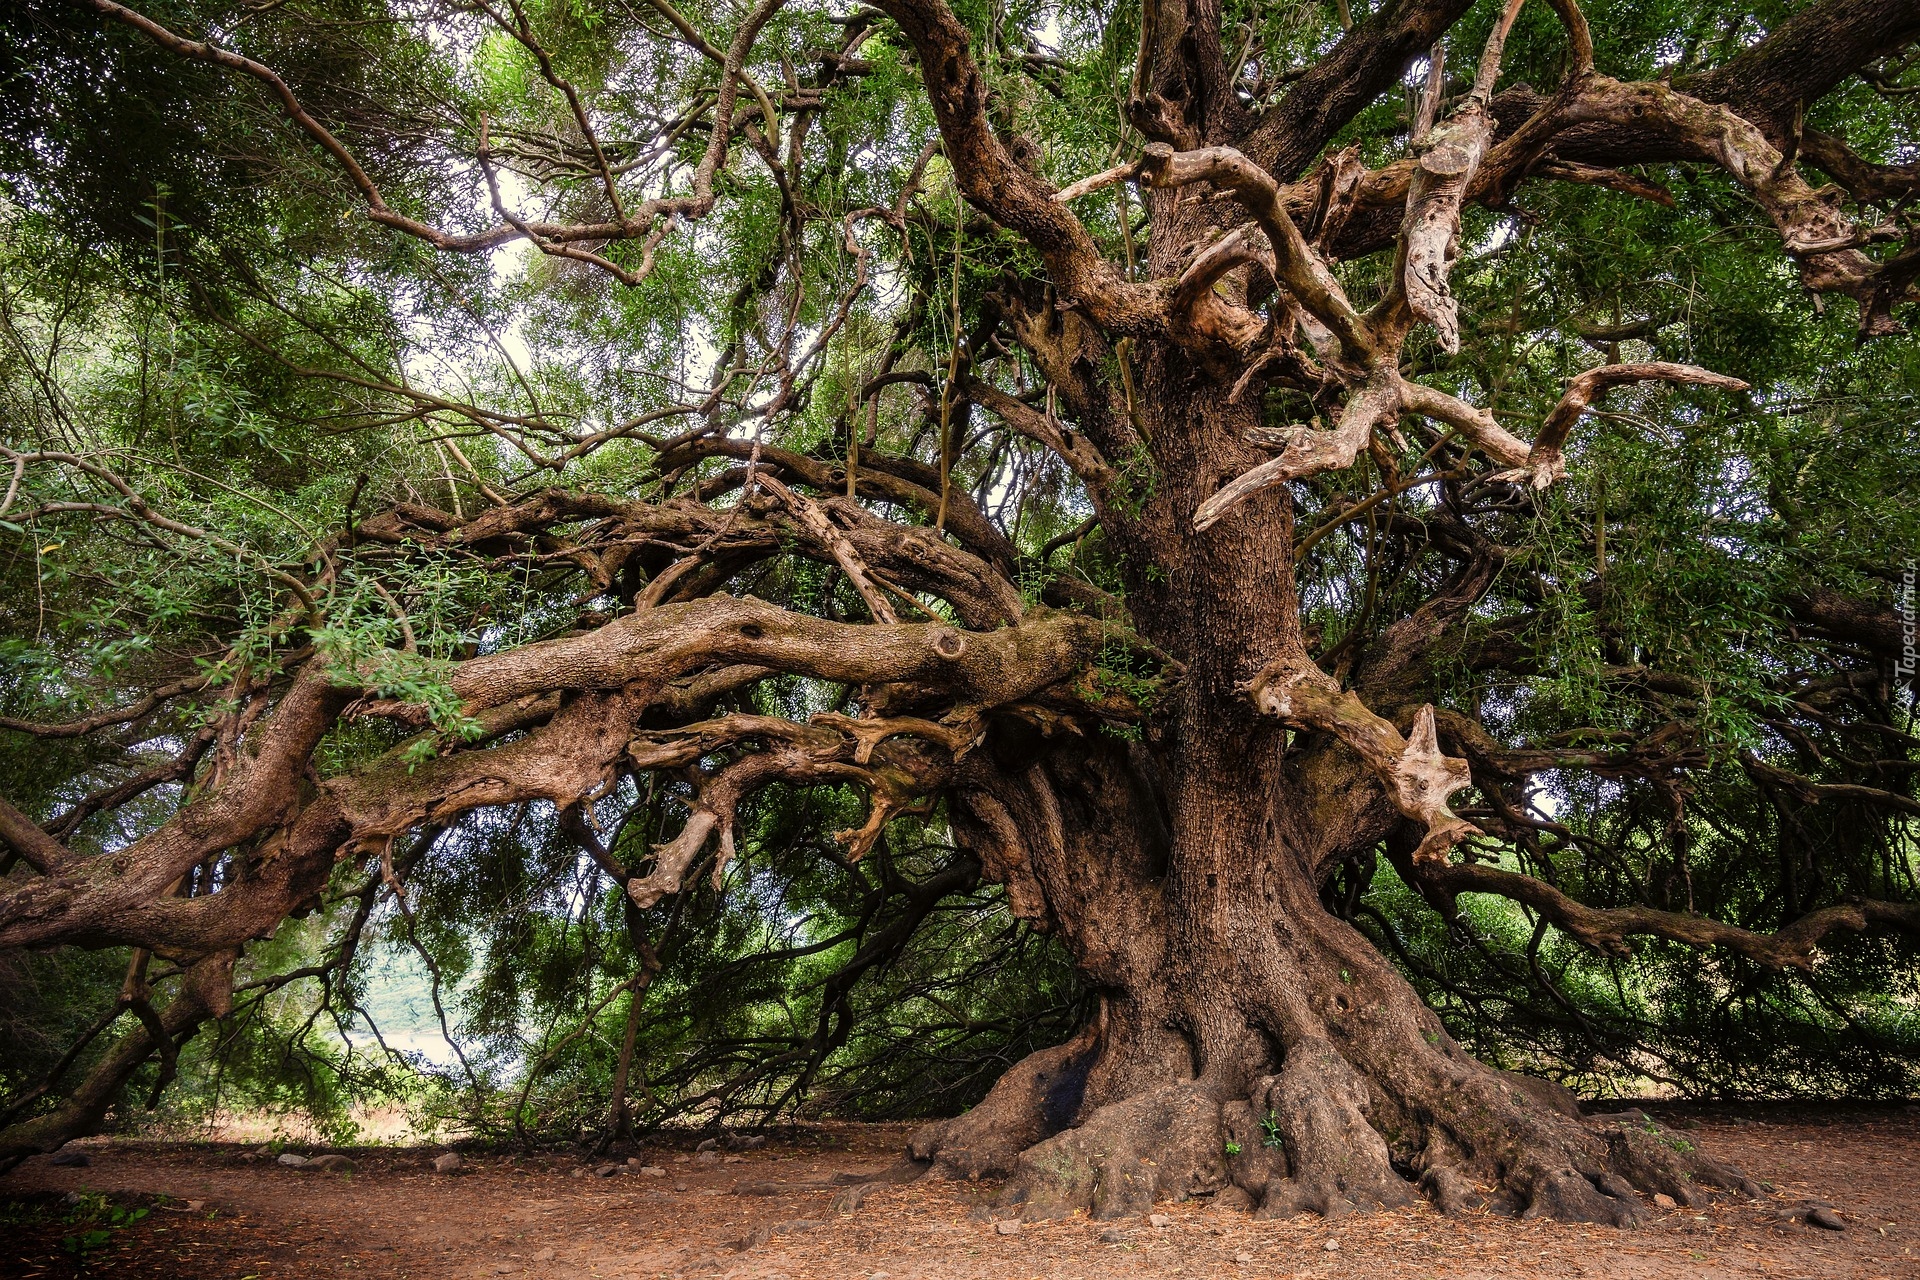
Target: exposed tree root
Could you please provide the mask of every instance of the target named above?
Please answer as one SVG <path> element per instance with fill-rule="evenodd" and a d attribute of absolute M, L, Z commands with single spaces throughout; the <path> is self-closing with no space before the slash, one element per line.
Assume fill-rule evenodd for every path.
<path fill-rule="evenodd" d="M 1268 1218 L 1313 1213 L 1329 1218 L 1410 1204 L 1422 1195 L 1444 1214 L 1483 1209 L 1522 1216 L 1633 1226 L 1644 1219 L 1643 1195 L 1666 1194 L 1682 1205 L 1698 1205 L 1711 1190 L 1763 1194 L 1753 1181 L 1702 1154 L 1638 1110 L 1581 1119 L 1564 1089 L 1487 1068 L 1460 1055 L 1469 1075 L 1449 1097 L 1433 1099 L 1410 1129 L 1405 1098 L 1392 1099 L 1329 1040 L 1308 1041 L 1291 1049 L 1278 1073 L 1257 1078 L 1248 1096 L 1230 1097 L 1203 1081 L 1170 1082 L 1086 1111 L 1061 1128 L 1060 1108 L 1074 1100 L 1099 1047 L 1085 1034 L 1069 1044 L 1035 1055 L 1013 1069 L 982 1105 L 967 1115 L 925 1127 L 912 1139 L 911 1154 L 941 1176 L 1007 1177 L 997 1203 L 1033 1221 L 1084 1212 L 1096 1219 L 1138 1216 L 1157 1203 L 1204 1198 Z"/>
<path fill-rule="evenodd" d="M 908 1152 L 910 1159 L 933 1162 L 929 1176 L 959 1178 L 1001 1178 L 1014 1173 L 1022 1153 L 1070 1125 L 1080 1104 L 1086 1075 L 1096 1044 L 1092 1026 L 1069 1042 L 1034 1053 L 1005 1072 L 982 1102 L 962 1115 L 925 1125 L 912 1136 Z"/>
<path fill-rule="evenodd" d="M 1221 1136 L 1219 1103 L 1197 1084 L 1174 1083 L 1101 1108 L 1078 1127 L 1056 1135 L 1022 1153 L 1015 1177 L 1003 1194 L 1002 1204 L 1021 1205 L 1027 1220 L 1062 1217 L 1082 1209 L 1098 1220 L 1145 1214 L 1158 1201 L 1181 1200 L 1218 1191 L 1226 1185 L 1225 1155 Z"/>
<path fill-rule="evenodd" d="M 1291 1053 L 1279 1076 L 1261 1081 L 1254 1094 L 1255 1106 L 1261 1106 L 1286 1154 L 1289 1176 L 1267 1183 L 1260 1205 L 1261 1217 L 1283 1217 L 1309 1211 L 1333 1218 L 1356 1209 L 1403 1206 L 1414 1199 L 1411 1187 L 1392 1167 L 1387 1141 L 1368 1123 L 1369 1093 L 1366 1083 L 1329 1044 L 1305 1045 Z"/>

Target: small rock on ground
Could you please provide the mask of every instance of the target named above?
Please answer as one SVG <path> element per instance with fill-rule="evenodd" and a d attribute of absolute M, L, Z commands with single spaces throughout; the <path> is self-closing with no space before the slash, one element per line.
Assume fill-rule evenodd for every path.
<path fill-rule="evenodd" d="M 1173 1220 L 1171 1216 L 1159 1213 L 1149 1215 L 1149 1224 L 1157 1228 L 1167 1228 L 1173 1226 Z"/>
<path fill-rule="evenodd" d="M 715 1151 L 719 1145 L 719 1140 L 716 1138 L 708 1138 L 697 1144 L 696 1151 L 702 1153 Z"/>
<path fill-rule="evenodd" d="M 1835 1231 L 1846 1230 L 1846 1224 L 1833 1209 L 1823 1205 L 1817 1205 L 1810 1208 L 1806 1219 L 1812 1225 Z"/>
<path fill-rule="evenodd" d="M 1652 1198 L 1653 1204 L 1658 1208 L 1665 1210 L 1671 1210 L 1677 1208 L 1677 1201 L 1672 1197 L 1664 1193 L 1657 1193 Z"/>
<path fill-rule="evenodd" d="M 463 1164 L 458 1154 L 449 1151 L 435 1158 L 432 1166 L 435 1172 L 445 1174 L 459 1171 Z"/>
<path fill-rule="evenodd" d="M 300 1168 L 307 1164 L 306 1158 L 295 1153 L 282 1153 L 278 1158 L 278 1164 L 292 1168 Z"/>
<path fill-rule="evenodd" d="M 1253 1255 L 1247 1251 L 1242 1251 L 1235 1254 L 1234 1261 L 1241 1264 L 1251 1263 L 1253 1260 Z"/>
<path fill-rule="evenodd" d="M 668 1175 L 666 1169 L 658 1166 L 641 1166 L 637 1169 L 640 1175 L 655 1178 L 663 1178 Z"/>
<path fill-rule="evenodd" d="M 356 1167 L 352 1159 L 340 1154 L 325 1154 L 308 1160 L 302 1167 L 320 1172 L 353 1172 Z"/>
<path fill-rule="evenodd" d="M 593 1169 L 593 1176 L 600 1178 L 608 1178 L 623 1172 L 623 1166 L 612 1164 L 606 1164 Z"/>
<path fill-rule="evenodd" d="M 1099 1238 L 1102 1243 L 1113 1245 L 1126 1243 L 1130 1237 L 1126 1231 L 1117 1227 L 1107 1227 L 1100 1232 Z"/>
<path fill-rule="evenodd" d="M 1336 1252 L 1340 1250 L 1340 1242 L 1336 1239 L 1328 1239 L 1322 1247 L 1327 1252 Z"/>
<path fill-rule="evenodd" d="M 49 1164 L 60 1167 L 86 1167 L 91 1165 L 91 1159 L 85 1152 L 77 1150 L 67 1150 L 59 1152 L 53 1156 Z"/>
<path fill-rule="evenodd" d="M 997 1234 L 1005 1236 L 1017 1235 L 1021 1230 L 1021 1222 L 1017 1219 L 1006 1219 L 994 1223 L 994 1229 Z"/>
<path fill-rule="evenodd" d="M 556 1253 L 555 1249 L 548 1247 L 537 1251 L 533 1256 L 533 1260 L 537 1262 L 545 1262 L 554 1260 Z"/>

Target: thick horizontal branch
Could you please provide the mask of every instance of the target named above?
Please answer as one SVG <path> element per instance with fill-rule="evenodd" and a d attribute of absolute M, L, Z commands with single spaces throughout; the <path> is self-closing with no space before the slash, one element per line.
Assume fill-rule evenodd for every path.
<path fill-rule="evenodd" d="M 90 714 L 71 721 L 47 724 L 0 716 L 0 729 L 16 731 L 39 737 L 52 738 L 81 737 L 107 727 L 135 722 L 146 716 L 171 699 L 200 691 L 206 687 L 211 677 L 199 675 L 162 685 L 122 707 Z"/>
<path fill-rule="evenodd" d="M 1533 909 L 1574 939 L 1606 955 L 1630 955 L 1627 938 L 1637 935 L 1658 937 L 1695 947 L 1727 949 L 1770 968 L 1811 969 L 1815 948 L 1834 930 L 1861 932 L 1873 927 L 1894 928 L 1920 935 L 1920 903 L 1894 903 L 1861 898 L 1811 912 L 1772 934 L 1757 933 L 1704 917 L 1635 906 L 1602 909 L 1586 906 L 1537 878 L 1478 863 L 1415 863 L 1415 875 L 1421 884 L 1444 894 L 1485 893 L 1507 898 Z"/>
<path fill-rule="evenodd" d="M 1648 362 L 1600 366 L 1575 376 L 1536 437 L 1525 466 L 1534 488 L 1544 488 L 1565 475 L 1563 447 L 1575 423 L 1598 396 L 1613 387 L 1651 381 L 1705 385 L 1735 392 L 1748 390 L 1747 382 L 1690 365 L 1667 362 Z"/>
<path fill-rule="evenodd" d="M 1691 96 L 1725 105 L 1781 138 L 1798 108 L 1820 100 L 1861 67 L 1920 38 L 1920 7 L 1907 0 L 1827 0 L 1806 7 L 1780 23 L 1761 40 L 1715 69 L 1676 81 L 1676 86 Z"/>
<path fill-rule="evenodd" d="M 0 797 L 0 842 L 43 875 L 55 875 L 70 857 L 65 847 L 44 832 L 40 827 L 11 805 L 4 797 Z"/>
<path fill-rule="evenodd" d="M 226 777 L 157 830 L 107 859 L 45 859 L 58 873 L 27 881 L 0 899 L 0 946 L 81 942 L 198 950 L 233 945 L 269 928 L 324 882 L 338 849 L 375 849 L 421 825 L 444 826 L 473 809 L 545 799 L 565 810 L 603 787 L 628 756 L 642 716 L 673 683 L 712 668 L 781 671 L 865 687 L 867 708 L 884 715 L 922 705 L 992 708 L 1022 703 L 1057 686 L 1073 689 L 1109 637 L 1105 625 L 1079 615 L 1042 613 L 991 632 L 968 632 L 940 623 L 869 625 L 827 622 L 748 598 L 718 597 L 627 614 L 593 631 L 459 663 L 448 677 L 467 714 L 482 722 L 521 723 L 523 707 L 550 718 L 516 740 L 427 759 L 387 757 L 361 773 L 328 780 L 312 793 L 302 785 L 311 751 L 351 701 L 358 675 L 311 660 L 272 713 L 253 730 Z M 862 782 L 892 811 L 912 800 L 876 763 L 860 764 L 861 738 L 822 726 L 793 732 L 828 736 L 847 760 L 820 763 L 821 779 Z M 206 857 L 252 842 L 253 870 L 217 895 L 188 899 L 169 897 L 167 887 Z M 373 703 L 361 711 L 422 720 L 407 704 Z M 908 724 L 899 731 L 939 742 Z"/>
<path fill-rule="evenodd" d="M 1531 446 L 1502 427 L 1491 414 L 1437 389 L 1405 380 L 1389 366 L 1379 367 L 1364 386 L 1350 394 L 1334 431 L 1317 431 L 1297 426 L 1284 436 L 1283 453 L 1227 483 L 1199 507 L 1195 517 L 1195 530 L 1205 530 L 1251 494 L 1297 479 L 1352 465 L 1376 428 L 1402 411 L 1420 414 L 1450 426 L 1483 453 L 1507 468 L 1496 479 L 1529 481 L 1540 489 L 1565 476 L 1564 443 L 1575 422 L 1599 394 L 1609 387 L 1654 380 L 1712 386 L 1733 391 L 1747 390 L 1745 382 L 1696 367 L 1665 362 L 1600 366 L 1576 376 Z"/>

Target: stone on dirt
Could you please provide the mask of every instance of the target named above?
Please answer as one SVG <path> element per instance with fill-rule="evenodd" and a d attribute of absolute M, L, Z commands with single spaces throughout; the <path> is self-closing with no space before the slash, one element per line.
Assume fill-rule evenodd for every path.
<path fill-rule="evenodd" d="M 550 1247 L 537 1251 L 533 1256 L 533 1260 L 537 1262 L 546 1262 L 554 1260 L 556 1256 L 556 1250 Z"/>
<path fill-rule="evenodd" d="M 1171 1216 L 1160 1213 L 1149 1214 L 1149 1224 L 1157 1228 L 1167 1228 L 1172 1226 L 1174 1221 Z"/>
<path fill-rule="evenodd" d="M 330 1153 L 311 1158 L 301 1167 L 321 1172 L 353 1172 L 356 1167 L 353 1161 L 347 1156 L 336 1153 Z"/>
<path fill-rule="evenodd" d="M 659 1166 L 640 1166 L 638 1171 L 641 1176 L 653 1178 L 663 1178 L 668 1175 L 666 1169 Z"/>
<path fill-rule="evenodd" d="M 608 1178 L 623 1172 L 623 1166 L 609 1163 L 598 1167 L 593 1170 L 593 1175 L 597 1178 Z"/>
<path fill-rule="evenodd" d="M 696 1151 L 702 1153 L 715 1151 L 719 1145 L 719 1139 L 711 1137 L 700 1142 L 696 1147 Z"/>
<path fill-rule="evenodd" d="M 462 1168 L 462 1161 L 458 1154 L 451 1152 L 446 1152 L 435 1158 L 432 1166 L 435 1172 L 445 1174 L 457 1172 Z"/>
<path fill-rule="evenodd" d="M 1338 1252 L 1341 1247 L 1338 1239 L 1329 1238 L 1323 1246 L 1324 1251 L 1329 1252 Z"/>
<path fill-rule="evenodd" d="M 91 1165 L 91 1159 L 85 1152 L 77 1150 L 63 1150 L 54 1155 L 49 1162 L 52 1166 L 65 1167 L 86 1167 Z"/>
<path fill-rule="evenodd" d="M 1007 1236 L 1019 1234 L 1021 1230 L 1021 1222 L 1017 1219 L 1004 1219 L 994 1223 L 994 1229 L 997 1234 Z"/>
<path fill-rule="evenodd" d="M 308 1162 L 306 1158 L 295 1153 L 288 1152 L 281 1154 L 278 1158 L 278 1164 L 292 1168 L 300 1168 L 305 1166 Z"/>
<path fill-rule="evenodd" d="M 1824 1205 L 1814 1205 L 1809 1208 L 1807 1220 L 1810 1224 L 1827 1230 L 1840 1231 L 1846 1229 L 1846 1224 L 1832 1208 Z"/>
<path fill-rule="evenodd" d="M 1127 1243 L 1130 1238 L 1128 1232 L 1118 1227 L 1107 1227 L 1100 1232 L 1099 1239 L 1102 1243 L 1110 1245 L 1118 1245 Z"/>

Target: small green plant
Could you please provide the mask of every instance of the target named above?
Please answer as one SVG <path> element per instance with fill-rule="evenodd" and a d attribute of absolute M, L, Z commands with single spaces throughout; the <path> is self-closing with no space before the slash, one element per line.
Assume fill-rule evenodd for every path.
<path fill-rule="evenodd" d="M 117 1232 L 133 1225 L 150 1215 L 147 1208 L 130 1208 L 112 1204 L 102 1193 L 82 1191 L 63 1221 L 78 1229 L 61 1239 L 61 1249 L 83 1264 L 88 1254 L 105 1246 Z"/>
<path fill-rule="evenodd" d="M 1282 1146 L 1283 1142 L 1278 1123 L 1277 1114 L 1270 1108 L 1261 1122 L 1262 1134 L 1262 1145 L 1268 1148 L 1277 1149 Z"/>
<path fill-rule="evenodd" d="M 1228 1157 L 1236 1157 L 1242 1153 L 1242 1146 L 1236 1141 L 1230 1139 L 1225 1142 L 1225 1152 Z"/>

